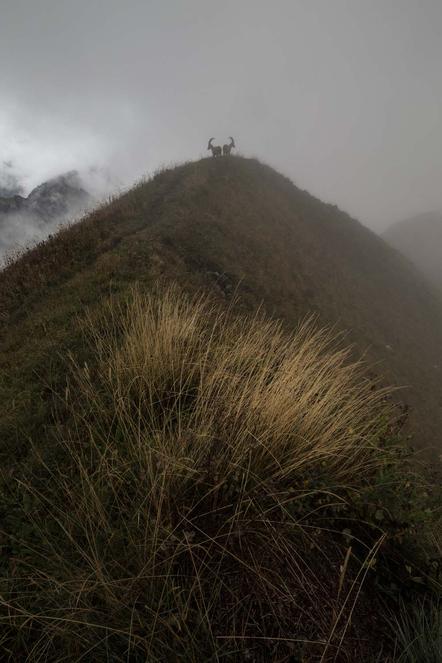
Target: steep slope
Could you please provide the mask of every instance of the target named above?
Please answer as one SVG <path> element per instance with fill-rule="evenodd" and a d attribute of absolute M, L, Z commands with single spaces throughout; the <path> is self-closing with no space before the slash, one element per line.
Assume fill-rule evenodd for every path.
<path fill-rule="evenodd" d="M 316 313 L 321 324 L 330 324 L 347 333 L 346 341 L 356 343 L 356 355 L 364 352 L 386 382 L 408 387 L 399 396 L 411 406 L 409 424 L 419 447 L 434 446 L 438 455 L 442 448 L 440 433 L 442 422 L 442 307 L 437 294 L 408 262 L 375 235 L 333 205 L 327 205 L 293 185 L 288 179 L 254 160 L 235 158 L 219 160 L 206 159 L 166 171 L 95 212 L 77 225 L 64 230 L 23 257 L 0 274 L 0 332 L 1 336 L 0 437 L 4 441 L 2 451 L 8 455 L 26 451 L 28 435 L 41 437 L 42 425 L 48 426 L 53 388 L 64 384 L 64 353 L 74 351 L 84 354 L 79 321 L 87 306 L 93 309 L 106 295 L 124 293 L 136 281 L 148 288 L 158 279 L 178 281 L 186 290 L 206 289 L 221 301 L 234 301 L 239 308 L 253 310 L 261 304 L 268 314 L 281 318 L 290 329 L 304 315 Z"/>
<path fill-rule="evenodd" d="M 392 246 L 412 261 L 427 278 L 437 287 L 442 289 L 442 212 L 432 212 L 413 217 L 393 224 L 383 235 L 384 239 Z"/>

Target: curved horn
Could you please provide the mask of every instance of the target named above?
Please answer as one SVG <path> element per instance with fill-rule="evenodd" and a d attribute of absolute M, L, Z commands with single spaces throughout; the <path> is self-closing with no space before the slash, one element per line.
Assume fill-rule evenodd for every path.
<path fill-rule="evenodd" d="M 229 136 L 231 142 L 231 146 L 234 147 L 235 147 L 235 143 L 233 137 Z"/>
<path fill-rule="evenodd" d="M 214 137 L 211 137 L 213 138 L 209 138 L 211 139 L 209 140 L 207 149 L 211 149 L 211 144 L 214 139 Z"/>

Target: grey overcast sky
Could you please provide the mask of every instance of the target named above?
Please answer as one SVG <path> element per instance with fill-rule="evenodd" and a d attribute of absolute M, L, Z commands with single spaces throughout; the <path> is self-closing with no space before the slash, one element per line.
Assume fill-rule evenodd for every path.
<path fill-rule="evenodd" d="M 0 0 L 0 162 L 10 162 L 27 190 L 49 176 L 71 168 L 103 167 L 124 185 L 164 164 L 206 156 L 207 139 L 213 135 L 220 142 L 233 135 L 242 154 L 261 158 L 322 199 L 337 204 L 377 231 L 396 219 L 442 207 L 442 0 Z"/>

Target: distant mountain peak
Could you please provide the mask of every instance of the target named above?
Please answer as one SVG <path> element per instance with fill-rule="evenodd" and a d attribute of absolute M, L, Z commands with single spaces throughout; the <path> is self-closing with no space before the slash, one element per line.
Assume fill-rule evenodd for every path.
<path fill-rule="evenodd" d="M 39 215 L 51 218 L 66 214 L 72 206 L 77 206 L 87 202 L 90 197 L 84 187 L 80 177 L 77 171 L 73 170 L 53 178 L 36 187 L 31 191 L 26 200 L 26 208 L 30 211 Z"/>
<path fill-rule="evenodd" d="M 60 224 L 85 211 L 92 204 L 92 198 L 86 189 L 77 171 L 72 170 L 50 179 L 34 188 L 27 197 L 16 194 L 5 196 L 0 196 L 0 254 L 19 246 L 26 246 L 45 237 Z"/>

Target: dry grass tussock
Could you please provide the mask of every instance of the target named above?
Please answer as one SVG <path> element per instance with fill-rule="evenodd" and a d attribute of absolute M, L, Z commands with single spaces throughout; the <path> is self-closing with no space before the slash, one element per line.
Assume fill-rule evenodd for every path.
<path fill-rule="evenodd" d="M 365 379 L 362 365 L 348 362 L 348 351 L 337 348 L 332 334 L 304 321 L 293 335 L 287 335 L 278 323 L 255 317 L 248 320 L 215 310 L 205 298 L 189 299 L 173 288 L 149 297 L 135 291 L 125 305 L 109 303 L 99 319 L 89 320 L 85 331 L 98 359 L 95 368 L 71 364 L 69 385 L 57 408 L 58 456 L 50 459 L 41 456 L 22 487 L 30 532 L 17 554 L 18 563 L 2 595 L 5 651 L 19 652 L 24 660 L 131 660 L 135 661 L 272 660 L 350 660 L 369 645 L 356 637 L 357 613 L 363 620 L 370 609 L 361 597 L 385 537 L 382 531 L 355 522 L 352 506 L 386 459 L 380 443 L 391 417 L 384 392 Z"/>

